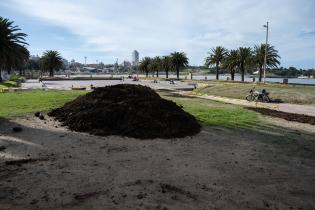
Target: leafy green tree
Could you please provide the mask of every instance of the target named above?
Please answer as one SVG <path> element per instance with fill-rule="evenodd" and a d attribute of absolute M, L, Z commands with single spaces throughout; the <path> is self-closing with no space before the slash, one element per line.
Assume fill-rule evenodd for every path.
<path fill-rule="evenodd" d="M 59 70 L 62 66 L 63 65 L 62 60 L 62 58 L 59 52 L 58 51 L 48 50 L 49 51 L 45 51 L 41 59 L 41 65 L 43 69 L 49 71 L 49 76 L 52 77 L 54 76 L 54 72 Z"/>
<path fill-rule="evenodd" d="M 212 48 L 211 51 L 210 53 L 209 51 L 209 55 L 206 59 L 205 65 L 208 67 L 214 65 L 216 68 L 216 79 L 219 80 L 219 69 L 222 62 L 228 53 L 227 49 L 221 46 L 217 46 L 216 48 Z"/>
<path fill-rule="evenodd" d="M 20 61 L 21 62 L 28 58 L 28 52 L 26 48 L 25 49 L 25 45 L 28 45 L 25 40 L 26 34 L 20 32 L 21 29 L 17 26 L 13 26 L 13 22 L 6 18 L 0 17 L 0 82 L 2 81 L 2 77 L 1 76 L 2 70 L 6 69 L 9 71 L 13 68 L 15 68 L 21 65 Z"/>
<path fill-rule="evenodd" d="M 145 57 L 145 59 L 144 57 L 140 63 L 139 68 L 139 69 L 144 72 L 146 73 L 146 77 L 148 77 L 149 69 L 150 71 L 149 66 L 151 62 L 151 58 L 149 57 Z"/>
<path fill-rule="evenodd" d="M 244 79 L 245 73 L 246 68 L 250 67 L 253 61 L 252 58 L 252 51 L 250 47 L 241 47 L 239 48 L 238 49 L 238 66 L 241 72 L 242 76 L 242 80 L 244 83 Z"/>
<path fill-rule="evenodd" d="M 268 69 L 269 72 L 275 75 L 282 77 L 289 78 L 293 78 L 297 77 L 302 74 L 302 71 L 295 68 L 296 67 L 292 67 L 286 68 L 281 67 L 279 68 Z"/>
<path fill-rule="evenodd" d="M 231 50 L 226 56 L 222 62 L 222 67 L 230 71 L 231 76 L 231 80 L 233 81 L 235 77 L 235 73 L 239 65 L 238 55 L 238 51 L 236 50 Z"/>
<path fill-rule="evenodd" d="M 169 56 L 164 56 L 162 60 L 161 61 L 162 68 L 163 68 L 166 74 L 166 78 L 170 77 L 169 76 L 169 72 L 172 68 L 172 66 L 171 57 Z"/>
<path fill-rule="evenodd" d="M 262 44 L 260 45 L 255 45 L 254 48 L 254 62 L 259 70 L 259 82 L 261 82 L 262 81 L 263 69 L 265 57 L 266 44 Z M 280 60 L 279 62 L 280 56 L 278 55 L 278 51 L 272 46 L 268 44 L 267 47 L 267 58 L 266 67 L 273 68 L 277 68 L 279 64 L 280 66 Z"/>
<path fill-rule="evenodd" d="M 176 70 L 177 78 L 178 80 L 179 78 L 179 73 L 180 69 L 184 68 L 184 67 L 188 66 L 189 62 L 189 60 L 184 52 L 175 52 L 171 54 L 171 63 L 175 70 Z"/>

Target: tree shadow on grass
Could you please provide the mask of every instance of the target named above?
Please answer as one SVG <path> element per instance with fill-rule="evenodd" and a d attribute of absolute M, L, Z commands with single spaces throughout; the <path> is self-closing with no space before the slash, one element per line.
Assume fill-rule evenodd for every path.
<path fill-rule="evenodd" d="M 188 99 L 196 99 L 196 97 L 185 95 L 178 94 L 172 91 L 166 90 L 159 90 L 158 93 L 163 96 L 166 97 L 176 98 L 183 99 L 187 98 Z"/>
<path fill-rule="evenodd" d="M 271 99 L 271 102 L 273 103 L 280 104 L 278 103 L 283 103 L 285 102 L 281 99 Z"/>

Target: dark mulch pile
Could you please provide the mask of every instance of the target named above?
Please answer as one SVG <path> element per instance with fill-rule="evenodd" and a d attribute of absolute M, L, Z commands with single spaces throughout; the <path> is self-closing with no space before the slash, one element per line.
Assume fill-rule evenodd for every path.
<path fill-rule="evenodd" d="M 104 136 L 111 135 L 118 135 L 143 139 L 162 138 L 169 138 L 191 136 L 197 134 L 200 130 L 200 125 L 193 116 L 185 112 L 173 102 L 163 99 L 153 90 L 148 87 L 137 85 L 115 85 L 96 89 L 92 92 L 78 98 L 71 102 L 67 103 L 62 107 L 52 111 L 48 115 L 54 117 L 72 130 L 83 132 L 87 132 L 91 134 Z"/>
<path fill-rule="evenodd" d="M 296 114 L 279 111 L 262 108 L 260 108 L 248 107 L 247 109 L 255 111 L 260 113 L 264 115 L 281 118 L 289 121 L 293 121 L 315 125 L 315 117 L 313 116 L 309 116 L 300 114 Z"/>

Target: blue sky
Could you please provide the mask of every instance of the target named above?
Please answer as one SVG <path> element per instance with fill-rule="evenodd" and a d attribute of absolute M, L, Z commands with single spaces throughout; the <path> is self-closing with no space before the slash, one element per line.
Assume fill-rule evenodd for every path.
<path fill-rule="evenodd" d="M 166 55 L 174 51 L 183 51 L 187 53 L 192 65 L 202 65 L 209 50 L 213 47 L 221 45 L 231 49 L 241 46 L 250 46 L 264 42 L 265 36 L 265 30 L 262 26 L 266 21 L 270 21 L 270 41 L 280 53 L 282 66 L 295 66 L 299 68 L 315 68 L 315 0 L 245 0 L 239 1 L 229 0 L 129 0 L 11 0 L 0 0 L 0 15 L 14 21 L 28 36 L 29 49 L 31 53 L 41 55 L 43 51 L 50 49 L 57 50 L 68 60 L 74 59 L 82 63 L 86 55 L 88 63 L 94 63 L 98 60 L 107 63 L 114 63 L 117 57 L 121 61 L 131 59 L 131 52 L 136 48 L 140 53 L 140 57 L 160 55 Z"/>

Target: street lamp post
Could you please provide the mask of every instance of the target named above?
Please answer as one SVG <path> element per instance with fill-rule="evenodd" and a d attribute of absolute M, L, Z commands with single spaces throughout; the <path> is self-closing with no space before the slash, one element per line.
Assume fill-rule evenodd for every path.
<path fill-rule="evenodd" d="M 266 73 L 267 59 L 267 55 L 268 43 L 269 27 L 269 23 L 268 21 L 266 25 L 264 25 L 262 26 L 266 28 L 266 41 L 265 50 L 264 65 L 264 84 L 266 81 Z"/>

